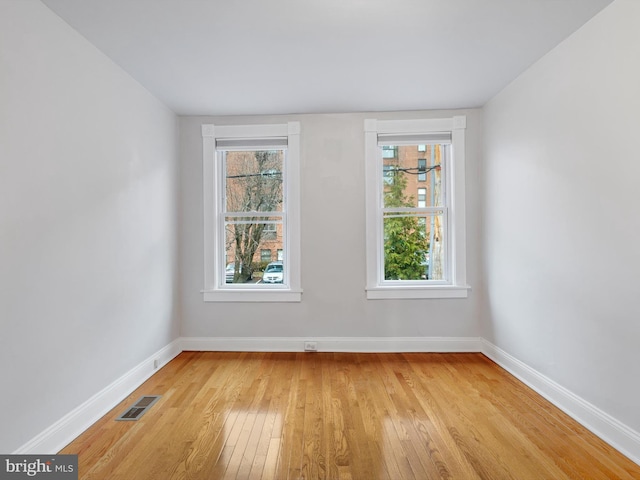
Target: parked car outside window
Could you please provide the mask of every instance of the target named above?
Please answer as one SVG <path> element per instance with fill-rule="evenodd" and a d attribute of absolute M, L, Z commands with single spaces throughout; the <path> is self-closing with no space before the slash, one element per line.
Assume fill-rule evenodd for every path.
<path fill-rule="evenodd" d="M 232 283 L 234 278 L 235 264 L 233 263 L 229 263 L 226 267 L 226 283 Z"/>
<path fill-rule="evenodd" d="M 265 269 L 263 276 L 263 283 L 283 283 L 284 276 L 283 273 L 284 273 L 283 262 L 282 261 L 270 262 Z"/>

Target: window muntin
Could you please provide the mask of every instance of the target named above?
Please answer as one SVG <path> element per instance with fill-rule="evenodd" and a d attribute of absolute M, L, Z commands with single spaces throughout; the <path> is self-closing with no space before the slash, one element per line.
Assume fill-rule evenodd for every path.
<path fill-rule="evenodd" d="M 464 142 L 465 116 L 441 119 L 401 120 L 378 120 L 370 119 L 365 121 L 365 138 L 367 213 L 367 297 L 371 299 L 394 298 L 438 298 L 467 296 L 464 223 Z M 386 151 L 394 151 L 394 158 L 387 158 Z"/>
<path fill-rule="evenodd" d="M 301 301 L 300 279 L 299 176 L 299 122 L 289 122 L 288 124 L 223 126 L 203 125 L 205 268 L 205 287 L 203 291 L 205 301 Z M 261 281 L 265 264 L 272 260 L 273 251 L 287 267 L 278 285 L 266 285 Z"/>

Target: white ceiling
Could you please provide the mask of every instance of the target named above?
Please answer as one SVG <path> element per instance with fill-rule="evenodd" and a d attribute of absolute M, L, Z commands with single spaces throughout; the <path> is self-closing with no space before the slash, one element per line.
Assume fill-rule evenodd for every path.
<path fill-rule="evenodd" d="M 42 0 L 44 3 L 178 114 L 267 114 L 407 110 L 475 107 L 483 105 L 529 66 L 604 8 L 612 0 Z"/>

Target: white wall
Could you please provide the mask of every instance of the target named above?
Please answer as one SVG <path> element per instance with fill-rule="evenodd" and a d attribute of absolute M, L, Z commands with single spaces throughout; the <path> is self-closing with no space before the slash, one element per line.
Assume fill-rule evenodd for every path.
<path fill-rule="evenodd" d="M 176 272 L 177 148 L 177 123 L 174 115 L 42 4 L 33 0 L 0 1 L 0 385 L 0 452 L 12 452 L 120 376 L 178 336 Z"/>
<path fill-rule="evenodd" d="M 640 215 L 637 208 L 640 203 L 640 163 L 638 138 L 640 126 L 640 1 L 617 0 L 517 79 L 484 107 L 485 153 L 483 161 L 483 248 L 486 300 L 482 336 L 504 350 L 636 431 L 640 431 L 640 373 L 640 301 Z"/>
<path fill-rule="evenodd" d="M 477 285 L 478 268 L 478 165 L 480 153 L 480 110 L 415 112 L 401 114 L 363 114 L 307 115 L 272 117 L 181 117 L 181 180 L 182 204 L 180 233 L 182 275 L 183 337 L 465 337 L 478 335 L 477 294 L 473 289 L 467 299 L 385 301 L 365 299 L 365 284 L 364 118 L 436 117 L 467 114 L 467 183 L 468 280 L 472 288 Z M 301 122 L 302 270 L 303 302 L 295 304 L 274 304 L 204 303 L 201 292 L 203 285 L 202 152 L 201 123 L 280 123 L 293 120 Z"/>

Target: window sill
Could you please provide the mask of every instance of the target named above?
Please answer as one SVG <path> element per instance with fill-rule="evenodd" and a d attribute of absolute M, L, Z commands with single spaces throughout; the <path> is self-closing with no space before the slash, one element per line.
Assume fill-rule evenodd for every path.
<path fill-rule="evenodd" d="M 366 288 L 367 295 L 367 299 L 371 300 L 386 299 L 433 299 L 456 298 L 467 298 L 471 286 L 458 286 L 443 285 L 439 286 L 431 286 L 427 287 L 423 286 L 382 287 Z"/>
<path fill-rule="evenodd" d="M 275 302 L 288 303 L 301 302 L 302 298 L 302 290 L 297 291 L 291 290 L 208 290 L 202 292 L 204 301 L 207 302 Z"/>

